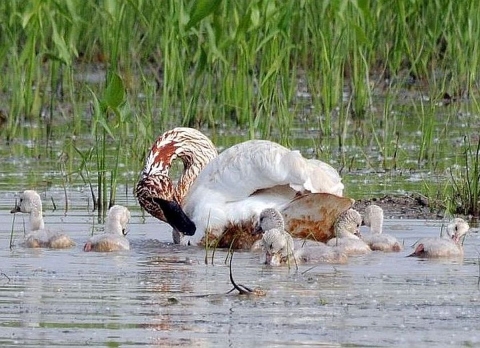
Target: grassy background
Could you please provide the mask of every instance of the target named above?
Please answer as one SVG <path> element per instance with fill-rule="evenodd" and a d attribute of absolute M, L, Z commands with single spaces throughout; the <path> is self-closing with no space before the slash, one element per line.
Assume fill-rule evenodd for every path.
<path fill-rule="evenodd" d="M 95 189 L 100 207 L 107 205 L 107 188 L 115 188 L 119 163 L 138 171 L 152 140 L 165 129 L 178 125 L 208 127 L 215 141 L 225 129 L 246 129 L 245 138 L 270 138 L 287 145 L 295 145 L 295 134 L 315 130 L 308 136 L 315 154 L 328 161 L 336 161 L 346 172 L 366 168 L 387 171 L 421 169 L 448 172 L 439 197 L 454 211 L 478 213 L 478 171 L 466 171 L 467 167 L 478 168 L 478 114 L 478 83 L 480 20 L 480 2 L 472 0 L 456 1 L 281 0 L 201 0 L 197 1 L 113 0 L 12 0 L 0 2 L 0 64 L 1 136 L 12 144 L 18 139 L 43 140 L 45 147 L 27 151 L 57 156 L 49 151 L 49 142 L 59 141 L 66 155 L 61 167 L 67 176 L 78 172 Z M 439 189 L 427 187 L 427 195 L 438 195 Z M 458 122 L 467 123 L 459 135 Z M 113 155 L 113 162 L 106 161 L 107 154 Z M 457 170 L 450 170 L 456 163 L 461 167 Z M 375 156 L 366 152 L 375 149 Z"/>

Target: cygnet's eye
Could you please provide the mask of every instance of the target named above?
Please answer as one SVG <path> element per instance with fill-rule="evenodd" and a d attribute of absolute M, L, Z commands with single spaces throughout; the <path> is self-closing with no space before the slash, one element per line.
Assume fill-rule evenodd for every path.
<path fill-rule="evenodd" d="M 23 198 L 20 198 L 19 202 L 22 203 L 23 202 Z"/>

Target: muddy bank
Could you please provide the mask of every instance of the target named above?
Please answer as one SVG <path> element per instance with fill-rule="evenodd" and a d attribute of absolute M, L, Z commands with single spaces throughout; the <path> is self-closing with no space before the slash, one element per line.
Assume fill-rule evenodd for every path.
<path fill-rule="evenodd" d="M 363 213 L 366 207 L 371 204 L 375 204 L 381 207 L 384 211 L 385 218 L 412 219 L 443 219 L 445 216 L 445 210 L 442 208 L 437 208 L 433 206 L 425 196 L 415 193 L 411 194 L 401 196 L 387 195 L 381 197 L 377 197 L 366 199 L 361 199 L 355 202 L 354 207 L 357 210 L 361 213 Z"/>

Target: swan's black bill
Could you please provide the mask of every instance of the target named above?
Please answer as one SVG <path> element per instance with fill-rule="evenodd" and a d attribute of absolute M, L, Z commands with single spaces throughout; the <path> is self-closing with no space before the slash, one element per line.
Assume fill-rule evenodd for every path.
<path fill-rule="evenodd" d="M 196 226 L 183 211 L 179 204 L 174 201 L 170 201 L 156 197 L 151 198 L 155 203 L 159 205 L 162 210 L 167 221 L 173 228 L 187 236 L 193 236 L 196 230 Z"/>

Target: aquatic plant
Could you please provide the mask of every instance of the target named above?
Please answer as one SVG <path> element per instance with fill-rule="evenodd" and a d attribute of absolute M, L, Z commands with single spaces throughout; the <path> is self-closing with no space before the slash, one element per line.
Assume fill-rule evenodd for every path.
<path fill-rule="evenodd" d="M 463 161 L 457 170 L 450 169 L 450 178 L 452 187 L 450 196 L 451 208 L 455 209 L 452 213 L 460 213 L 466 215 L 472 215 L 476 217 L 480 216 L 480 139 L 477 134 L 476 144 L 472 144 L 470 139 L 466 135 L 464 138 L 463 149 Z"/>
<path fill-rule="evenodd" d="M 91 184 L 100 179 L 103 205 L 107 205 L 104 188 L 116 185 L 119 165 L 125 165 L 127 172 L 138 172 L 146 150 L 160 132 L 175 125 L 209 127 L 214 138 L 226 128 L 247 129 L 244 138 L 272 138 L 286 145 L 297 145 L 291 140 L 293 128 L 309 130 L 313 147 L 341 152 L 343 168 L 353 168 L 359 163 L 344 151 L 350 146 L 361 146 L 364 156 L 372 156 L 365 147 L 375 145 L 381 161 L 366 159 L 371 170 L 411 169 L 405 162 L 414 156 L 420 168 L 445 169 L 437 155 L 440 146 L 436 140 L 449 138 L 448 124 L 458 117 L 459 104 L 478 99 L 478 82 L 480 18 L 471 14 L 480 12 L 480 3 L 470 0 L 462 2 L 438 1 L 383 2 L 342 0 L 326 1 L 235 0 L 164 1 L 161 6 L 152 0 L 122 2 L 86 0 L 35 0 L 0 2 L 0 63 L 3 73 L 0 83 L 0 119 L 2 139 L 46 142 L 45 149 L 59 135 L 83 136 L 94 128 L 93 137 L 74 140 L 74 145 L 86 155 L 80 158 L 98 161 L 89 171 Z M 122 80 L 124 105 L 118 116 L 112 108 L 105 114 L 102 109 L 105 89 L 117 78 Z M 78 172 L 73 163 L 77 152 L 65 138 L 69 158 L 65 164 L 63 180 Z M 412 155 L 403 148 L 408 135 L 417 132 L 422 136 L 415 138 L 416 154 Z M 45 158 L 42 147 L 36 146 L 30 155 Z M 448 108 L 437 105 L 448 95 Z M 411 114 L 418 118 L 416 125 L 406 119 Z M 119 143 L 130 146 L 117 150 Z M 90 157 L 90 147 L 96 150 Z"/>
<path fill-rule="evenodd" d="M 95 157 L 97 165 L 97 185 L 98 189 L 97 198 L 97 204 L 98 210 L 104 214 L 109 207 L 115 204 L 115 198 L 117 183 L 118 165 L 120 156 L 121 140 L 120 136 L 115 137 L 111 129 L 112 127 L 120 127 L 125 121 L 125 114 L 121 108 L 125 102 L 125 92 L 122 79 L 116 74 L 111 74 L 111 78 L 106 88 L 102 99 L 100 100 L 93 94 L 94 102 L 94 119 L 92 131 L 96 140 L 95 153 Z M 113 167 L 109 170 L 106 165 L 107 161 L 107 136 L 116 143 L 114 155 Z M 107 172 L 110 172 L 110 186 L 107 185 Z M 107 188 L 110 188 L 110 197 L 107 206 Z"/>

